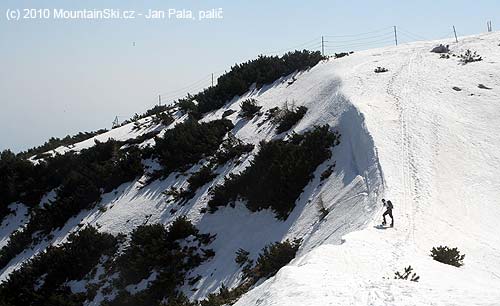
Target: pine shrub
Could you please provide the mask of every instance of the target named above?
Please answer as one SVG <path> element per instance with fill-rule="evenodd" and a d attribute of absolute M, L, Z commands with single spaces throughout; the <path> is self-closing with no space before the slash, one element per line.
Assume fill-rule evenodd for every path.
<path fill-rule="evenodd" d="M 247 262 L 251 261 L 249 257 L 250 253 L 247 251 L 241 248 L 237 250 L 236 255 L 235 262 L 241 267 L 248 263 Z"/>
<path fill-rule="evenodd" d="M 199 124 L 196 120 L 189 120 L 183 123 L 177 124 L 173 129 L 167 130 L 161 138 L 155 138 L 156 144 L 153 150 L 153 155 L 159 159 L 160 163 L 164 168 L 165 175 L 177 170 L 184 170 L 204 157 L 209 156 L 215 153 L 221 144 L 226 133 L 234 127 L 229 120 L 222 119 Z"/>
<path fill-rule="evenodd" d="M 293 209 L 297 198 L 311 179 L 314 171 L 318 165 L 331 156 L 330 147 L 339 140 L 339 133 L 331 133 L 328 125 L 321 127 L 316 127 L 302 135 L 294 134 L 287 140 L 277 140 L 261 143 L 259 152 L 249 166 L 239 174 L 230 174 L 226 179 L 223 185 L 218 185 L 211 191 L 212 197 L 208 204 L 211 212 L 215 211 L 218 206 L 224 206 L 240 198 L 247 200 L 246 204 L 249 209 L 253 211 L 270 208 L 275 212 L 278 219 L 284 220 Z"/>
<path fill-rule="evenodd" d="M 227 138 L 222 143 L 219 149 L 215 154 L 215 160 L 220 166 L 231 160 L 241 156 L 242 155 L 251 152 L 254 148 L 254 144 L 247 144 L 242 141 L 234 136 L 233 134 L 229 133 Z"/>
<path fill-rule="evenodd" d="M 399 271 L 395 272 L 395 274 L 394 279 L 409 280 L 415 282 L 419 282 L 417 281 L 421 278 L 415 274 L 417 273 L 413 273 L 412 275 L 413 268 L 410 266 L 409 266 L 404 269 L 404 272 L 400 273 Z"/>
<path fill-rule="evenodd" d="M 239 116 L 249 119 L 253 118 L 260 110 L 263 106 L 258 106 L 257 101 L 254 99 L 247 99 L 242 102 L 240 106 L 241 110 L 240 111 Z"/>
<path fill-rule="evenodd" d="M 52 246 L 23 263 L 19 269 L 11 272 L 7 280 L 0 285 L 0 304 L 13 306 L 36 305 L 81 305 L 86 298 L 94 298 L 90 292 L 87 296 L 80 294 L 73 294 L 64 284 L 71 280 L 80 280 L 93 269 L 103 256 L 111 257 L 116 251 L 118 239 L 110 234 L 100 233 L 93 227 L 86 227 L 78 232 L 69 235 L 67 242 L 57 246 Z"/>
<path fill-rule="evenodd" d="M 480 61 L 482 61 L 482 58 L 476 51 L 472 52 L 471 50 L 467 49 L 463 54 L 459 55 L 460 59 L 460 62 L 464 65 L 468 63 Z"/>
<path fill-rule="evenodd" d="M 290 129 L 295 125 L 303 118 L 307 111 L 307 107 L 303 106 L 298 106 L 300 107 L 290 109 L 290 110 L 286 109 L 280 119 L 277 128 L 277 133 L 279 134 L 289 130 Z"/>
<path fill-rule="evenodd" d="M 264 248 L 262 252 L 257 259 L 256 264 L 253 270 L 255 280 L 262 278 L 268 278 L 273 276 L 283 267 L 288 264 L 291 260 L 295 258 L 296 253 L 300 246 L 301 241 L 297 240 L 291 241 L 287 240 L 283 242 L 278 242 L 269 245 Z"/>
<path fill-rule="evenodd" d="M 217 85 L 210 87 L 195 95 L 186 99 L 199 102 L 196 106 L 198 112 L 203 114 L 218 109 L 235 96 L 240 96 L 246 92 L 254 83 L 258 89 L 267 84 L 271 83 L 283 76 L 288 75 L 296 71 L 302 71 L 314 66 L 324 58 L 319 51 L 310 51 L 305 50 L 286 53 L 282 57 L 261 55 L 257 59 L 233 66 L 230 71 L 221 76 L 217 80 Z"/>
<path fill-rule="evenodd" d="M 464 254 L 460 254 L 460 252 L 456 247 L 454 248 L 450 248 L 447 246 L 441 246 L 437 247 L 433 247 L 431 251 L 431 257 L 435 260 L 445 264 L 451 265 L 456 267 L 460 267 L 463 265 L 463 261 L 465 257 L 465 255 Z"/>

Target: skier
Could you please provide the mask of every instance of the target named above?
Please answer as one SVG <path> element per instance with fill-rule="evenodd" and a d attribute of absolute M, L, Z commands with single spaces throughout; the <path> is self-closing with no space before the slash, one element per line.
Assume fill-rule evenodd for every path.
<path fill-rule="evenodd" d="M 394 219 L 392 213 L 393 206 L 391 201 L 389 200 L 388 199 L 387 203 L 385 199 L 382 199 L 383 204 L 386 208 L 386 210 L 383 214 L 383 221 L 382 225 L 386 225 L 386 215 L 389 215 L 391 218 L 391 225 L 389 226 L 393 227 L 394 225 Z"/>

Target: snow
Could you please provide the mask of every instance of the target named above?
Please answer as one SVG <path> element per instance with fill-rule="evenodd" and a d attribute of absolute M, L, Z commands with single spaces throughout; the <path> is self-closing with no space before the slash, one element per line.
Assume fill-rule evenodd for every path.
<path fill-rule="evenodd" d="M 424 42 L 361 52 L 315 67 L 318 78 L 336 75 L 342 83 L 338 93 L 348 98 L 365 117 L 367 129 L 372 135 L 383 173 L 385 185 L 384 197 L 391 199 L 394 204 L 395 228 L 382 230 L 375 228 L 380 222 L 380 215 L 376 215 L 364 229 L 345 235 L 341 245 L 324 244 L 296 259 L 274 277 L 244 296 L 236 305 L 498 305 L 500 298 L 500 243 L 498 218 L 500 211 L 499 199 L 500 181 L 497 174 L 500 169 L 499 133 L 500 87 L 498 76 L 500 61 L 499 33 L 462 38 L 458 47 L 450 42 L 452 52 L 460 53 L 469 48 L 483 56 L 484 61 L 461 65 L 456 58 L 443 59 L 429 52 L 437 42 Z M 440 245 L 457 246 L 462 253 L 466 254 L 464 267 L 456 268 L 433 261 L 429 254 L 431 248 Z M 409 264 L 421 278 L 418 283 L 393 279 L 394 272 L 403 270 Z M 381 74 L 372 73 L 376 66 L 387 67 L 389 72 Z M 480 82 L 493 90 L 478 89 Z M 452 90 L 453 85 L 464 90 L 460 92 Z"/>
<path fill-rule="evenodd" d="M 27 223 L 29 219 L 28 212 L 28 207 L 21 203 L 12 203 L 7 207 L 14 212 L 5 217 L 2 222 L 0 226 L 0 249 L 8 243 L 9 237 L 14 231 Z"/>
<path fill-rule="evenodd" d="M 500 77 L 500 32 L 462 38 L 458 45 L 449 41 L 421 42 L 357 52 L 347 57 L 322 62 L 308 71 L 292 74 L 260 89 L 253 89 L 205 117 L 204 121 L 219 119 L 224 111 L 231 109 L 237 112 L 243 99 L 254 98 L 266 110 L 285 103 L 308 106 L 309 111 L 292 130 L 301 133 L 316 125 L 327 124 L 342 134 L 340 145 L 332 149 L 332 158 L 320 165 L 296 202 L 296 206 L 286 221 L 278 221 L 269 209 L 251 213 L 241 201 L 233 207 L 223 207 L 213 214 L 200 213 L 210 198 L 209 189 L 223 181 L 226 174 L 239 172 L 249 165 L 260 141 L 286 137 L 284 133 L 276 136 L 273 126 L 260 115 L 249 121 L 234 114 L 227 117 L 235 126 L 232 133 L 243 141 L 257 145 L 252 154 L 243 156 L 240 163 L 231 162 L 216 169 L 217 179 L 198 190 L 194 198 L 182 205 L 171 203 L 163 192 L 173 187 L 185 187 L 190 173 L 197 171 L 206 161 L 202 161 L 184 173 L 173 173 L 144 187 L 145 177 L 127 183 L 104 195 L 95 209 L 83 212 L 69 221 L 64 228 L 54 232 L 54 237 L 17 256 L 1 274 L 1 280 L 24 261 L 51 244 L 61 243 L 80 223 L 97 226 L 102 232 L 129 233 L 140 224 L 169 223 L 184 214 L 204 233 L 216 234 L 216 238 L 207 248 L 213 249 L 216 255 L 192 271 L 189 276 L 202 276 L 192 287 L 186 284 L 182 289 L 191 299 L 201 299 L 224 284 L 230 288 L 239 284 L 242 269 L 234 262 L 236 250 L 244 248 L 254 260 L 266 244 L 300 237 L 303 241 L 296 258 L 275 276 L 255 286 L 235 305 L 498 305 L 500 298 L 500 239 L 499 235 L 500 151 L 497 147 L 500 142 Z M 111 138 L 122 140 L 136 137 L 160 127 L 150 126 L 136 131 L 131 123 L 75 145 L 76 151 Z M 455 246 L 466 255 L 464 267 L 456 268 L 433 261 L 429 254 L 432 247 L 440 245 Z M 483 61 L 461 65 L 457 58 L 443 59 L 430 51 L 437 43 L 450 44 L 452 52 L 459 54 L 469 48 L 483 56 Z M 390 199 L 394 205 L 395 228 L 379 229 L 382 211 L 381 198 Z M 393 279 L 394 272 L 403 270 L 409 264 L 420 277 L 419 283 Z M 320 197 L 330 213 L 321 221 L 317 205 Z M 334 172 L 326 181 L 320 181 L 320 174 L 335 162 Z M 152 275 L 129 290 L 142 290 L 154 279 Z M 13 229 L 2 223 L 2 244 Z M 388 67 L 388 73 L 373 73 L 376 66 Z M 159 168 L 156 161 L 148 160 L 143 163 L 153 169 Z M 91 304 L 96 305 L 104 298 L 100 295 Z M 484 84 L 492 90 L 480 89 L 477 84 Z M 83 285 L 79 282 L 74 282 L 75 291 Z M 454 85 L 460 87 L 460 92 L 453 90 Z"/>

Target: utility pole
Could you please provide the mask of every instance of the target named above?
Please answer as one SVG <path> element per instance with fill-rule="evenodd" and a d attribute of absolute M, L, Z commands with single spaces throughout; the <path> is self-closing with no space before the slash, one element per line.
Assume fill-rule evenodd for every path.
<path fill-rule="evenodd" d="M 212 72 L 211 77 L 211 85 L 213 88 L 214 84 L 214 75 Z"/>
<path fill-rule="evenodd" d="M 112 123 L 112 129 L 116 127 L 118 127 L 119 123 L 119 121 L 118 116 L 115 116 L 115 118 Z"/>
<path fill-rule="evenodd" d="M 324 56 L 324 37 L 322 36 L 321 38 L 321 42 L 322 56 Z"/>
<path fill-rule="evenodd" d="M 458 40 L 455 27 L 453 24 L 453 29 L 456 42 L 457 44 L 458 42 Z"/>
<path fill-rule="evenodd" d="M 487 30 L 488 32 L 492 32 L 492 23 L 493 22 L 489 21 L 487 23 Z"/>
<path fill-rule="evenodd" d="M 396 47 L 398 45 L 397 36 L 397 30 L 396 26 L 392 27 L 394 28 L 394 33 L 395 43 Z"/>
<path fill-rule="evenodd" d="M 161 106 L 161 95 L 158 95 L 158 102 L 159 104 L 157 105 Z"/>

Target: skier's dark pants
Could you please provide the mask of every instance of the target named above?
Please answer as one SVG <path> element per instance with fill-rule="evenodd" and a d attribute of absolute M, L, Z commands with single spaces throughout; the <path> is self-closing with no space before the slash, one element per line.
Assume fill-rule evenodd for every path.
<path fill-rule="evenodd" d="M 392 213 L 392 209 L 387 209 L 383 214 L 383 223 L 386 224 L 386 220 L 385 216 L 388 215 L 391 217 L 391 225 L 395 224 L 394 223 L 394 221 Z"/>

